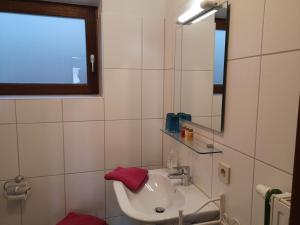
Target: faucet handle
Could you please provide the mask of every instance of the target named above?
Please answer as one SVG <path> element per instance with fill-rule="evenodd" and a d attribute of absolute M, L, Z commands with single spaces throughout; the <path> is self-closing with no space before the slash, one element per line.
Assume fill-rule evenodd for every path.
<path fill-rule="evenodd" d="M 188 175 L 190 174 L 190 166 L 178 166 L 173 168 L 176 169 L 178 171 L 180 171 L 180 173 Z"/>

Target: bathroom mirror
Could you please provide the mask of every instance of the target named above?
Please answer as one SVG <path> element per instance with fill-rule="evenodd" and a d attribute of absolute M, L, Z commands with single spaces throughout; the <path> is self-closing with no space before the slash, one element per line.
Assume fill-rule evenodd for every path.
<path fill-rule="evenodd" d="M 175 67 L 175 82 L 174 111 L 191 114 L 193 123 L 197 124 L 222 133 L 224 126 L 225 98 L 226 80 L 227 56 L 229 29 L 229 16 L 230 8 L 226 4 L 214 14 L 198 22 L 180 26 L 176 31 Z"/>

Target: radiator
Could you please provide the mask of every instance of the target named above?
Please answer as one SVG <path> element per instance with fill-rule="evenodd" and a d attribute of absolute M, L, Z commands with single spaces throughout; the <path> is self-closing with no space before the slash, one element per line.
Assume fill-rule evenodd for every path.
<path fill-rule="evenodd" d="M 271 200 L 271 218 L 270 225 L 288 225 L 289 223 L 290 210 L 291 202 L 291 194 L 289 193 L 284 193 L 282 194 L 274 195 Z"/>

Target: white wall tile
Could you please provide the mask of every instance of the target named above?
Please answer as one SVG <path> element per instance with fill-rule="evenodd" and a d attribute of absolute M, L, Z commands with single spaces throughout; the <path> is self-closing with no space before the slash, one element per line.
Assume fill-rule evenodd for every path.
<path fill-rule="evenodd" d="M 283 192 L 288 191 L 286 192 L 291 192 L 292 182 L 292 176 L 273 168 L 265 164 L 258 161 L 256 161 L 255 164 L 255 170 L 254 181 L 253 192 L 252 221 L 252 225 L 263 225 L 264 223 L 264 200 L 261 196 L 257 194 L 255 189 L 256 185 L 261 184 L 275 188 L 281 189 Z"/>
<path fill-rule="evenodd" d="M 44 123 L 40 124 L 18 124 L 19 144 L 20 164 L 21 174 L 25 176 L 40 176 L 60 174 L 64 172 L 63 151 L 63 140 L 62 123 Z"/>
<path fill-rule="evenodd" d="M 105 107 L 105 120 L 126 119 L 136 119 L 141 118 L 141 70 L 135 70 L 105 69 L 104 72 L 104 85 Z"/>
<path fill-rule="evenodd" d="M 64 124 L 64 142 L 65 164 L 65 169 L 67 173 L 84 172 L 89 171 L 104 170 L 104 121 L 94 121 L 92 122 L 73 122 Z"/>
<path fill-rule="evenodd" d="M 294 52 L 268 56 L 264 56 L 262 62 L 262 69 L 260 86 L 259 108 L 258 121 L 257 144 L 257 150 L 256 154 L 257 158 L 261 160 L 291 173 L 293 172 L 293 163 L 296 139 L 297 122 L 300 87 L 300 63 L 300 51 Z"/>
<path fill-rule="evenodd" d="M 105 180 L 106 190 L 106 216 L 107 218 L 111 217 L 122 216 L 123 214 L 123 213 L 120 208 L 119 205 L 118 201 L 115 194 L 113 186 L 113 181 L 111 181 L 107 180 L 106 182 Z"/>
<path fill-rule="evenodd" d="M 142 165 L 144 166 L 157 165 L 161 165 L 162 163 L 162 133 L 160 130 L 162 127 L 162 120 L 160 119 L 153 119 L 149 120 L 142 120 Z"/>
<path fill-rule="evenodd" d="M 213 135 L 215 140 L 240 151 L 251 156 L 254 156 L 255 141 L 257 112 L 258 96 L 259 83 L 260 63 L 260 57 L 255 57 L 246 59 L 230 61 L 228 64 L 227 84 L 226 93 L 226 99 L 224 133 L 221 135 L 217 134 Z"/>
<path fill-rule="evenodd" d="M 174 20 L 168 17 L 166 18 L 165 19 L 165 49 L 164 53 L 165 57 L 164 59 L 165 69 L 169 69 L 174 67 L 174 56 L 173 58 L 175 47 L 175 37 L 174 39 L 175 34 L 174 33 L 175 25 Z"/>
<path fill-rule="evenodd" d="M 143 17 L 143 61 L 143 69 L 163 69 L 164 67 L 164 18 L 156 17 Z"/>
<path fill-rule="evenodd" d="M 103 12 L 108 13 L 106 12 L 113 13 L 125 14 L 134 15 L 153 15 L 154 11 L 156 15 L 163 16 L 165 12 L 166 2 L 165 0 L 103 0 Z"/>
<path fill-rule="evenodd" d="M 163 112 L 164 117 L 169 112 L 173 112 L 173 94 L 174 86 L 173 84 L 174 72 L 171 68 L 171 70 L 165 70 L 164 75 L 164 97 L 163 95 L 164 103 L 164 114 Z"/>
<path fill-rule="evenodd" d="M 211 197 L 212 195 L 212 178 L 213 160 L 213 156 L 209 154 L 201 155 L 197 153 L 193 152 L 189 149 L 186 150 L 190 152 L 191 158 L 191 165 L 192 180 L 195 185 L 199 188 L 207 195 Z"/>
<path fill-rule="evenodd" d="M 200 22 L 202 23 L 197 23 L 192 26 L 183 26 L 182 51 L 182 70 L 213 70 L 214 64 L 214 53 L 215 37 L 214 39 L 215 33 L 215 23 L 207 22 Z"/>
<path fill-rule="evenodd" d="M 212 111 L 213 115 L 218 116 L 220 116 L 222 113 L 222 101 L 223 95 L 221 94 L 214 94 L 213 97 L 213 107 Z"/>
<path fill-rule="evenodd" d="M 182 71 L 181 94 L 181 111 L 191 114 L 193 116 L 211 116 L 212 112 L 213 88 L 213 71 Z M 195 102 L 200 103 L 195 105 Z"/>
<path fill-rule="evenodd" d="M 180 28 L 177 29 L 175 33 L 175 47 L 174 54 L 175 52 L 174 60 L 175 62 L 174 66 L 175 70 L 181 70 L 182 68 L 182 34 L 183 30 L 181 26 Z"/>
<path fill-rule="evenodd" d="M 246 225 L 250 225 L 251 213 L 252 193 L 253 175 L 254 159 L 246 156 L 245 155 L 224 146 L 215 143 L 215 147 L 223 151 L 223 154 L 213 154 L 213 196 L 217 196 L 221 193 L 225 193 L 226 203 L 226 213 L 231 217 L 235 217 L 239 220 L 241 224 Z M 230 181 L 229 185 L 224 184 L 219 180 L 218 175 L 218 163 L 221 162 L 228 164 L 231 168 Z"/>
<path fill-rule="evenodd" d="M 15 101 L 13 100 L 1 100 L 0 103 L 0 124 L 3 123 L 15 123 L 16 121 L 15 105 Z"/>
<path fill-rule="evenodd" d="M 65 215 L 65 199 L 64 180 L 64 176 L 51 176 L 47 177 L 34 178 L 29 180 L 32 190 L 30 195 L 27 200 L 22 202 L 22 225 L 53 225 L 60 221 Z"/>
<path fill-rule="evenodd" d="M 175 70 L 174 73 L 174 93 L 173 97 L 174 101 L 173 105 L 174 107 L 174 113 L 182 112 L 181 109 L 181 99 L 182 87 L 181 89 L 182 83 L 182 72 L 178 70 Z"/>
<path fill-rule="evenodd" d="M 104 68 L 141 68 L 142 56 L 142 20 L 140 16 L 119 14 L 112 14 L 102 13 L 102 22 L 103 26 L 102 30 L 103 44 L 103 48 Z"/>
<path fill-rule="evenodd" d="M 296 0 L 285 0 L 283 5 L 283 2 L 279 0 L 266 0 L 265 15 L 264 21 L 263 44 L 263 53 L 266 53 L 282 51 L 297 49 L 300 49 L 300 15 L 298 10 L 300 7 L 300 1 Z"/>
<path fill-rule="evenodd" d="M 16 125 L 14 124 L 11 124 L 7 125 L 0 125 L 0 176 L 0 180 L 11 179 L 18 175 L 18 159 L 17 138 Z"/>
<path fill-rule="evenodd" d="M 66 176 L 66 201 L 67 213 L 73 211 L 77 212 L 96 216 L 101 218 L 105 218 L 105 189 L 104 172 L 89 172 L 91 173 L 70 174 Z"/>
<path fill-rule="evenodd" d="M 124 167 L 133 166 L 141 166 L 141 120 L 121 120 L 119 121 L 107 121 L 105 125 L 105 164 L 106 169 L 113 169 L 118 166 L 126 166 Z"/>
<path fill-rule="evenodd" d="M 143 72 L 142 85 L 142 118 L 162 118 L 163 116 L 163 87 L 164 71 L 162 70 L 144 70 Z"/>
<path fill-rule="evenodd" d="M 265 0 L 230 0 L 231 6 L 230 24 L 229 47 L 229 59 L 238 58 L 256 55 L 260 54 L 261 50 L 261 43 L 263 23 L 264 9 L 264 4 Z"/>
<path fill-rule="evenodd" d="M 17 119 L 18 123 L 26 123 L 47 122 L 57 122 L 62 121 L 62 108 L 61 99 L 45 99 L 41 100 L 17 100 L 16 103 L 16 107 Z"/>
<path fill-rule="evenodd" d="M 102 3 L 103 12 L 106 13 L 118 13 L 131 14 L 140 13 L 140 11 L 142 7 L 142 1 L 140 0 L 103 0 Z"/>
<path fill-rule="evenodd" d="M 104 99 L 102 98 L 79 98 L 77 99 L 63 99 L 63 120 L 66 121 L 76 121 L 95 120 L 104 120 Z"/>
<path fill-rule="evenodd" d="M 2 193 L 3 189 L 1 188 L 0 201 L 0 224 L 7 225 L 21 225 L 21 206 L 19 202 L 15 201 L 7 201 L 7 200 Z M 3 186 L 5 182 L 3 181 L 4 182 L 0 182 L 0 186 L 3 187 Z"/>

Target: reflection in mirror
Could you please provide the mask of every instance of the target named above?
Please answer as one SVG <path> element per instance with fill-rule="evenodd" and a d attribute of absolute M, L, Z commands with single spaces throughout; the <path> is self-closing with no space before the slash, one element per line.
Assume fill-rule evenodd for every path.
<path fill-rule="evenodd" d="M 174 111 L 187 113 L 192 115 L 192 122 L 205 127 L 215 130 L 219 132 L 223 131 L 224 123 L 224 118 L 226 75 L 227 53 L 228 34 L 229 22 L 229 8 L 226 3 L 223 7 L 219 8 L 216 13 L 199 22 L 181 26 L 176 32 L 175 67 L 175 82 Z"/>

